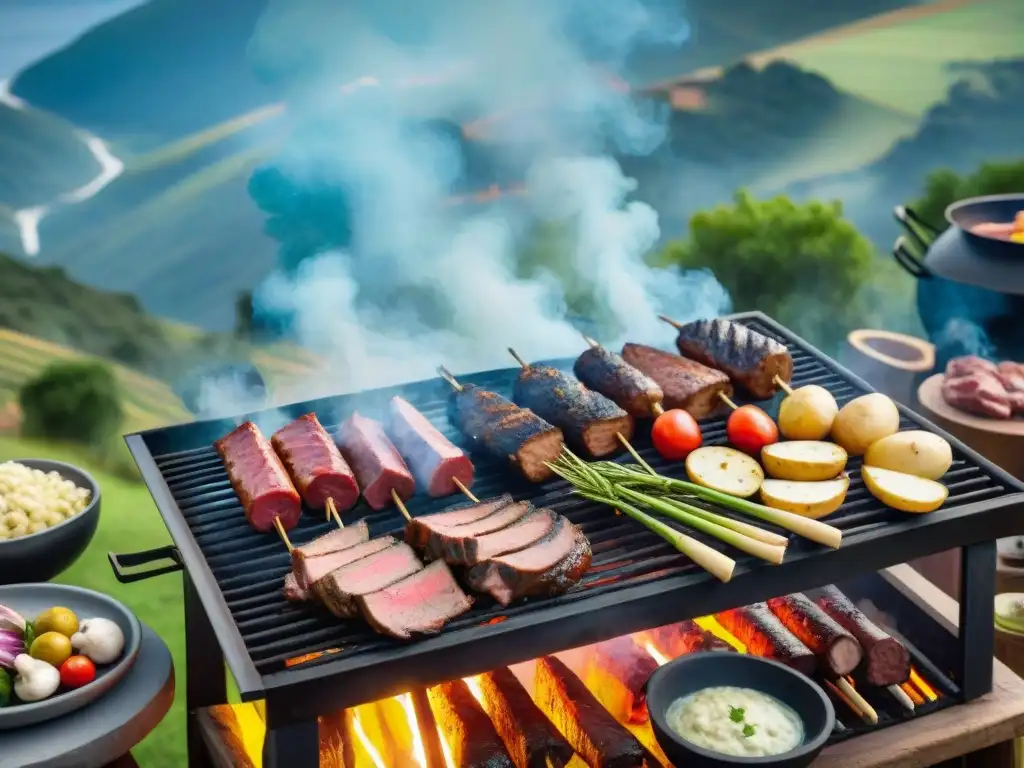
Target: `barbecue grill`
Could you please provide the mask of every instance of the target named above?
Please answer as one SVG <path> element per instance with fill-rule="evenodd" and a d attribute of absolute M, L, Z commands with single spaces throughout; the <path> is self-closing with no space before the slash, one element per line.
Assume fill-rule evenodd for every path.
<path fill-rule="evenodd" d="M 280 586 L 291 559 L 276 536 L 257 534 L 247 523 L 212 442 L 249 417 L 268 433 L 304 412 L 315 411 L 330 430 L 356 408 L 368 416 L 381 412 L 392 395 L 402 395 L 456 442 L 462 441 L 444 415 L 449 386 L 438 379 L 366 392 L 320 399 L 238 417 L 180 425 L 129 435 L 127 441 L 174 542 L 174 546 L 110 559 L 116 575 L 123 583 L 184 569 L 187 652 L 187 707 L 190 712 L 226 701 L 223 665 L 226 661 L 244 701 L 266 700 L 265 766 L 318 766 L 318 716 L 445 681 L 783 594 L 835 583 L 933 553 L 961 547 L 963 559 L 960 630 L 950 649 L 915 651 L 914 660 L 952 701 L 968 701 L 991 691 L 995 539 L 1024 532 L 1016 513 L 1024 509 L 1024 485 L 901 405 L 902 426 L 940 433 L 954 446 L 954 464 L 943 480 L 950 498 L 938 512 L 914 517 L 886 508 L 869 495 L 859 477 L 859 459 L 850 461 L 851 486 L 844 506 L 828 520 L 844 531 L 843 547 L 832 551 L 802 540 L 791 544 L 784 564 L 772 567 L 741 556 L 732 581 L 721 584 L 654 534 L 625 517 L 569 494 L 563 480 L 529 485 L 503 465 L 475 455 L 477 478 L 473 491 L 481 498 L 506 492 L 563 513 L 586 532 L 594 551 L 593 565 L 578 587 L 566 595 L 501 608 L 483 600 L 436 636 L 405 645 L 378 635 L 358 621 L 343 622 L 285 603 Z M 870 390 L 868 385 L 760 312 L 729 317 L 786 344 L 794 360 L 793 385 L 819 384 L 831 391 L 841 405 Z M 401 531 L 405 521 L 396 509 L 373 513 L 362 504 L 348 515 L 364 516 L 374 536 Z M 507 369 L 459 377 L 461 381 L 508 394 L 519 369 Z M 683 465 L 663 462 L 653 449 L 644 429 L 634 442 L 643 457 L 665 475 L 683 476 Z M 306 516 L 290 536 L 298 545 L 330 530 L 320 514 Z M 415 496 L 408 505 L 414 515 L 437 511 L 459 501 Z M 725 419 L 707 419 L 702 425 L 706 443 L 724 442 Z M 203 745 L 190 717 L 190 757 L 197 766 Z M 126 568 L 170 561 L 140 573 Z M 285 663 L 310 654 L 319 654 L 303 664 Z M 548 363 L 571 371 L 571 359 Z"/>

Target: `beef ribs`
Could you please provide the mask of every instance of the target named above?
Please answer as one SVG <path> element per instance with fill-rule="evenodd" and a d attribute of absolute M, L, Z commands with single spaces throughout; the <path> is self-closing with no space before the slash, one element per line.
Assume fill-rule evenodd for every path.
<path fill-rule="evenodd" d="M 396 542 L 392 546 L 332 571 L 314 584 L 314 591 L 331 613 L 340 618 L 351 618 L 358 614 L 357 598 L 367 595 L 387 587 L 424 568 L 413 550 L 406 543 Z"/>
<path fill-rule="evenodd" d="M 427 694 L 430 706 L 451 755 L 454 765 L 460 768 L 515 768 L 513 763 L 500 737 L 490 719 L 463 680 L 454 680 L 428 689 Z"/>
<path fill-rule="evenodd" d="M 455 527 L 432 532 L 425 548 L 425 556 L 429 559 L 442 559 L 451 565 L 469 565 L 477 562 L 476 537 L 502 531 L 517 522 L 534 509 L 529 502 L 514 502 L 502 507 L 491 515 L 474 522 Z"/>
<path fill-rule="evenodd" d="M 431 532 L 439 532 L 487 517 L 499 509 L 513 502 L 511 495 L 503 494 L 502 496 L 476 503 L 461 505 L 441 512 L 414 518 L 407 522 L 405 538 L 408 543 L 419 551 L 427 545 Z"/>
<path fill-rule="evenodd" d="M 633 417 L 644 418 L 656 416 L 664 396 L 661 388 L 652 378 L 624 360 L 621 356 L 600 346 L 594 346 L 584 351 L 575 361 L 573 371 L 577 378 L 588 388 L 609 398 Z"/>
<path fill-rule="evenodd" d="M 551 532 L 543 539 L 524 549 L 483 562 L 469 569 L 467 573 L 467 583 L 476 591 L 490 594 L 500 605 L 506 606 L 515 600 L 528 596 L 561 594 L 579 582 L 589 567 L 592 555 L 589 542 L 578 527 L 559 515 Z"/>
<path fill-rule="evenodd" d="M 626 343 L 623 348 L 623 358 L 658 383 L 664 393 L 663 404 L 666 409 L 684 409 L 697 419 L 705 418 L 726 407 L 719 395 L 732 396 L 733 389 L 728 376 L 724 373 L 678 355 L 640 344 Z"/>
<path fill-rule="evenodd" d="M 298 524 L 302 509 L 300 496 L 286 470 L 271 444 L 253 422 L 246 421 L 227 435 L 216 441 L 214 445 L 224 464 L 232 486 L 242 505 L 247 520 L 258 532 L 268 532 L 274 529 L 274 521 L 278 519 L 285 530 L 290 530 Z"/>
<path fill-rule="evenodd" d="M 404 501 L 411 497 L 415 491 L 415 481 L 399 452 L 387 437 L 383 428 L 378 422 L 354 412 L 339 429 L 339 444 L 342 453 L 352 468 L 362 490 L 363 496 L 369 506 L 376 511 L 384 509 L 392 503 L 392 490 Z"/>
<path fill-rule="evenodd" d="M 472 599 L 462 591 L 447 565 L 442 561 L 435 561 L 412 575 L 376 592 L 358 596 L 356 600 L 360 612 L 367 622 L 378 632 L 404 641 L 415 635 L 435 634 L 450 620 L 468 611 L 472 605 Z"/>
<path fill-rule="evenodd" d="M 313 509 L 323 509 L 329 497 L 339 511 L 343 511 L 352 507 L 358 502 L 360 491 L 354 474 L 343 458 L 333 440 L 323 427 L 314 413 L 306 413 L 275 432 L 271 439 L 271 443 L 284 464 L 307 506 Z"/>
<path fill-rule="evenodd" d="M 453 444 L 421 413 L 403 398 L 395 396 L 390 402 L 387 430 L 394 444 L 405 459 L 418 485 L 433 497 L 449 496 L 459 490 L 456 479 L 468 488 L 472 486 L 474 478 L 474 466 L 464 452 Z"/>
<path fill-rule="evenodd" d="M 390 536 L 384 536 L 357 544 L 348 548 L 309 558 L 305 558 L 293 563 L 293 571 L 300 586 L 304 589 L 311 589 L 323 578 L 332 572 L 338 569 L 393 546 L 398 541 Z"/>

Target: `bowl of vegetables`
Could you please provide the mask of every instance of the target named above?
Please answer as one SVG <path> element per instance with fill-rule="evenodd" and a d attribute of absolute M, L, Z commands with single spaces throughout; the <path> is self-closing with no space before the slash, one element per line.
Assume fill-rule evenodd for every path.
<path fill-rule="evenodd" d="M 21 459 L 14 461 L 0 462 L 0 584 L 46 582 L 61 573 L 74 563 L 90 543 L 98 525 L 101 502 L 100 490 L 95 480 L 84 470 L 64 462 L 42 459 Z"/>
<path fill-rule="evenodd" d="M 141 626 L 135 615 L 119 602 L 100 593 L 77 587 L 54 584 L 21 584 L 0 586 L 0 730 L 23 727 L 62 716 L 93 702 L 122 680 L 136 660 L 141 642 Z"/>

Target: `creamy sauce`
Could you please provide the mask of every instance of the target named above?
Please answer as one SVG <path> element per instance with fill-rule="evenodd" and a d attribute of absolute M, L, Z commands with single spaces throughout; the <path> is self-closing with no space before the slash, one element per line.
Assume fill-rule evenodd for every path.
<path fill-rule="evenodd" d="M 770 695 L 752 689 L 726 686 L 708 688 L 686 697 L 678 699 L 668 708 L 667 717 L 669 727 L 682 738 L 704 749 L 732 756 L 750 757 L 773 756 L 793 750 L 804 741 L 804 728 L 799 716 L 789 707 Z"/>

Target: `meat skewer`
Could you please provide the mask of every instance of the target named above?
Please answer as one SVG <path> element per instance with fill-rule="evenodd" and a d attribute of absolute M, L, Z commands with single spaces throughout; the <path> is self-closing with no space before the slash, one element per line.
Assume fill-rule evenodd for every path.
<path fill-rule="evenodd" d="M 474 480 L 474 467 L 467 455 L 452 443 L 421 413 L 410 403 L 397 395 L 390 401 L 387 431 L 399 452 L 405 459 L 416 481 L 432 497 L 448 496 L 459 490 L 472 499 L 478 501 L 469 490 Z"/>
<path fill-rule="evenodd" d="M 696 419 L 706 418 L 723 408 L 718 396 L 720 392 L 731 397 L 733 390 L 729 377 L 723 372 L 678 355 L 641 344 L 628 343 L 623 346 L 622 355 L 624 360 L 651 378 L 661 387 L 664 396 L 662 404 L 667 409 L 679 408 L 688 412 Z"/>
<path fill-rule="evenodd" d="M 510 353 L 523 368 L 514 384 L 513 399 L 516 404 L 529 409 L 561 430 L 569 442 L 584 449 L 593 457 L 602 457 L 619 450 L 617 432 L 629 439 L 633 432 L 633 417 L 602 394 L 589 390 L 577 380 L 555 368 L 527 363 L 510 347 Z"/>
<path fill-rule="evenodd" d="M 590 347 L 578 356 L 573 368 L 574 374 L 587 388 L 608 397 L 634 418 L 659 417 L 664 411 L 662 404 L 664 394 L 657 382 L 613 352 L 605 348 L 592 338 L 583 336 Z"/>
<path fill-rule="evenodd" d="M 438 367 L 438 373 L 452 388 L 448 406 L 450 419 L 467 439 L 498 459 L 509 461 L 519 469 L 530 482 L 541 482 L 551 477 L 553 473 L 547 463 L 557 461 L 564 447 L 563 433 L 533 412 L 517 405 L 497 394 L 469 384 L 460 384 L 444 367 Z"/>
<path fill-rule="evenodd" d="M 787 383 L 792 379 L 793 359 L 784 345 L 743 325 L 725 319 L 701 320 L 683 324 L 663 315 L 658 315 L 660 319 L 677 329 L 676 345 L 682 355 L 722 371 L 759 400 L 774 397 L 776 375 Z"/>
<path fill-rule="evenodd" d="M 306 413 L 278 430 L 271 436 L 271 443 L 307 506 L 313 509 L 322 509 L 330 502 L 346 511 L 358 502 L 360 490 L 353 472 L 342 456 L 333 440 L 321 424 L 315 413 Z"/>
<path fill-rule="evenodd" d="M 383 510 L 394 498 L 409 499 L 415 491 L 415 481 L 400 453 L 387 436 L 381 424 L 354 412 L 339 428 L 338 442 L 342 454 L 350 465 L 361 488 L 363 496 L 369 506 L 376 511 Z"/>

